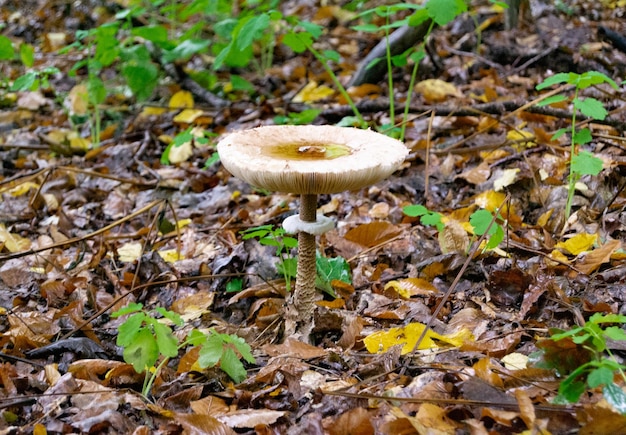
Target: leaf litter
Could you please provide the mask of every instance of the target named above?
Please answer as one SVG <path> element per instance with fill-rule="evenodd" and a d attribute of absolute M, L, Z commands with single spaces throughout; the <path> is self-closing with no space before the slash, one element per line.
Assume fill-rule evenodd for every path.
<path fill-rule="evenodd" d="M 312 115 L 310 122 L 333 122 L 345 104 L 319 64 L 302 69 L 303 57 L 280 53 L 266 80 L 251 73 L 245 77 L 270 99 L 252 99 L 233 89 L 231 105 L 219 111 L 196 102 L 193 93 L 176 86 L 159 90 L 163 107 L 122 106 L 119 117 L 111 113 L 97 149 L 84 131 L 73 132 L 54 92 L 24 91 L 2 103 L 0 235 L 1 429 L 3 433 L 309 433 L 620 433 L 626 418 L 605 396 L 612 391 L 593 388 L 576 404 L 553 403 L 564 375 L 592 358 L 588 351 L 569 340 L 549 341 L 549 330 L 569 330 L 596 313 L 624 314 L 624 159 L 622 102 L 617 94 L 603 94 L 613 123 L 593 123 L 602 173 L 578 181 L 572 217 L 565 218 L 567 148 L 550 138 L 571 108 L 560 101 L 551 112 L 537 113 L 525 105 L 499 110 L 513 97 L 525 103 L 538 97 L 533 88 L 558 64 L 547 56 L 531 61 L 522 49 L 541 45 L 541 38 L 528 29 L 507 33 L 486 26 L 482 39 L 487 55 L 466 51 L 469 33 L 460 20 L 434 33 L 445 73 L 435 73 L 434 59 L 424 65 L 414 113 L 434 113 L 413 119 L 405 140 L 413 153 L 400 171 L 377 186 L 324 199 L 324 211 L 342 223 L 318 241 L 323 259 L 346 258 L 351 270 L 351 285 L 336 279 L 318 299 L 312 345 L 281 336 L 286 285 L 276 272 L 275 250 L 242 238 L 241 231 L 260 225 L 278 225 L 284 216 L 297 210 L 296 197 L 257 191 L 227 174 L 212 158 L 214 139 L 228 131 L 272 123 L 274 114 L 297 123 Z M 122 320 L 111 317 L 112 312 L 137 301 L 148 307 L 166 307 L 184 318 L 184 326 L 173 332 L 182 339 L 192 326 L 240 336 L 250 345 L 256 362 L 246 364 L 247 378 L 237 385 L 218 367 L 200 368 L 197 348 L 188 348 L 161 368 L 148 399 L 140 394 L 145 377 L 124 361 L 115 340 Z M 622 78 L 623 55 L 604 45 L 579 47 L 590 40 L 586 26 L 560 11 L 545 9 L 537 25 L 552 23 L 550 35 L 573 50 L 566 60 L 572 69 L 598 69 Z M 480 249 L 469 258 L 470 247 L 478 241 L 469 218 L 478 209 L 501 213 L 508 225 L 498 249 Z M 314 22 L 338 22 L 330 40 L 353 65 L 339 64 L 346 77 L 360 60 L 344 16 L 333 6 L 319 6 Z M 52 76 L 53 89 L 65 90 L 71 115 L 89 113 L 83 83 Z M 363 109 L 380 101 L 386 88 L 383 82 L 347 90 Z M 54 58 L 50 44 L 65 45 L 50 31 L 40 49 L 61 71 L 69 68 L 64 57 Z M 41 9 L 31 18 L 16 16 L 9 29 L 30 18 L 48 30 L 58 30 Z M 163 163 L 163 153 L 187 127 L 195 127 L 169 157 L 170 166 Z M 364 111 L 375 124 L 384 124 L 388 105 Z M 480 112 L 444 114 L 448 105 L 464 108 L 493 103 Z M 544 367 L 531 361 L 541 351 L 554 367 Z M 558 32 L 564 20 L 574 22 L 577 33 Z M 402 210 L 417 203 L 427 207 L 414 216 Z M 118 107 L 131 102 L 121 94 L 107 103 Z M 623 358 L 623 344 L 615 339 L 608 347 Z M 576 8 L 598 12 L 591 3 L 574 1 Z M 241 279 L 241 291 L 227 291 L 232 280 Z M 15 65 L 4 65 L 9 78 L 19 75 Z M 406 96 L 408 83 L 399 82 L 397 93 Z M 601 14 L 610 22 L 615 12 L 609 7 Z M 513 53 L 512 65 L 498 58 Z M 87 27 L 91 16 L 81 11 Z"/>

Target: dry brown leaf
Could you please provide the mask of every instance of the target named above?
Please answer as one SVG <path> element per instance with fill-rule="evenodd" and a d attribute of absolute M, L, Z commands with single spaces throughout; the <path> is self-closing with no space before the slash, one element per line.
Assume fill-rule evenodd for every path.
<path fill-rule="evenodd" d="M 303 359 L 309 359 L 321 357 L 327 354 L 327 350 L 314 346 L 310 345 L 289 337 L 285 341 L 283 344 L 275 345 L 267 345 L 263 347 L 264 351 L 270 356 L 288 356 Z"/>
<path fill-rule="evenodd" d="M 581 260 L 576 263 L 575 267 L 582 272 L 586 274 L 589 274 L 596 270 L 604 263 L 608 262 L 615 251 L 621 247 L 622 243 L 618 240 L 610 240 L 602 246 L 584 255 Z"/>
<path fill-rule="evenodd" d="M 364 435 L 374 435 L 375 431 L 371 421 L 371 415 L 366 409 L 359 407 L 348 411 L 339 416 L 327 430 L 328 430 L 331 435 L 351 435 L 355 434 Z"/>
<path fill-rule="evenodd" d="M 401 230 L 399 227 L 388 222 L 377 222 L 379 221 L 360 225 L 350 230 L 345 234 L 344 238 L 348 240 L 369 248 L 380 244 L 400 234 Z"/>

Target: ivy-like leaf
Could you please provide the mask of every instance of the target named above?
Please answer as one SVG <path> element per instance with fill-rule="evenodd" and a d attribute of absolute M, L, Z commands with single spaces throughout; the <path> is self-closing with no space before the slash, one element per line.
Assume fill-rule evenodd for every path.
<path fill-rule="evenodd" d="M 430 0 L 426 5 L 426 10 L 435 23 L 442 26 L 447 24 L 453 20 L 459 15 L 467 10 L 467 5 L 464 0 Z"/>
<path fill-rule="evenodd" d="M 141 373 L 148 367 L 153 367 L 159 356 L 159 349 L 156 340 L 149 330 L 143 328 L 138 332 L 133 341 L 124 347 L 123 357 L 126 362 L 132 364 L 137 373 Z"/>
<path fill-rule="evenodd" d="M 598 120 L 604 120 L 608 114 L 607 110 L 603 106 L 602 102 L 594 98 L 589 97 L 584 99 L 577 98 L 573 100 L 574 107 L 581 111 L 584 115 Z"/>
<path fill-rule="evenodd" d="M 597 175 L 601 172 L 603 165 L 603 161 L 599 158 L 595 156 L 589 151 L 581 151 L 576 155 L 572 157 L 571 170 L 580 175 Z"/>

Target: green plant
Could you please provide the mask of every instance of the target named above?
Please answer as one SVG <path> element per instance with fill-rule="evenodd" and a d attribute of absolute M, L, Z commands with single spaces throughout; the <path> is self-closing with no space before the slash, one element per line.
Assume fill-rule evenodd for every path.
<path fill-rule="evenodd" d="M 184 323 L 182 319 L 177 313 L 158 307 L 153 311 L 144 310 L 141 303 L 132 303 L 127 306 L 113 313 L 111 317 L 116 318 L 126 315 L 130 316 L 118 327 L 117 345 L 123 347 L 123 357 L 126 362 L 132 365 L 136 372 L 141 373 L 148 371 L 152 374 L 145 377 L 142 394 L 147 397 L 163 366 L 172 358 L 178 355 L 179 350 L 187 345 L 201 346 L 199 354 L 198 364 L 203 368 L 211 367 L 219 364 L 221 369 L 225 372 L 236 382 L 241 382 L 246 376 L 246 372 L 240 360 L 242 358 L 251 363 L 256 362 L 246 342 L 236 335 L 220 334 L 211 329 L 207 334 L 195 329 L 190 332 L 186 341 L 181 344 L 174 334 L 171 327 L 156 317 L 157 313 L 175 326 L 181 327 Z"/>
<path fill-rule="evenodd" d="M 253 239 L 254 238 L 258 239 L 259 243 L 264 246 L 272 246 L 276 248 L 276 254 L 279 258 L 277 265 L 277 270 L 285 279 L 287 291 L 291 290 L 291 281 L 295 278 L 297 269 L 297 258 L 292 253 L 292 249 L 297 247 L 298 242 L 296 238 L 285 235 L 285 230 L 280 227 L 277 228 L 270 224 L 252 228 L 242 231 L 242 235 L 243 240 Z"/>
<path fill-rule="evenodd" d="M 408 96 L 405 101 L 401 128 L 397 135 L 403 141 L 407 123 L 412 95 L 420 62 L 426 55 L 424 46 L 436 24 L 446 25 L 468 9 L 465 0 L 430 0 L 421 6 L 411 3 L 400 3 L 380 6 L 361 12 L 358 16 L 365 17 L 376 15 L 385 19 L 385 25 L 379 26 L 370 23 L 353 27 L 356 30 L 367 32 L 377 32 L 384 31 L 386 43 L 386 58 L 389 95 L 391 125 L 380 126 L 395 136 L 395 96 L 392 72 L 393 67 L 402 67 L 408 64 L 409 60 L 413 62 L 413 67 L 409 84 Z M 389 40 L 391 30 L 404 26 L 419 26 L 430 20 L 428 27 L 420 44 L 400 54 L 392 56 Z M 411 14 L 402 19 L 391 19 L 395 14 L 408 10 L 414 10 Z M 382 59 L 376 59 L 368 67 L 372 66 Z"/>
<path fill-rule="evenodd" d="M 626 315 L 594 313 L 583 326 L 578 326 L 566 331 L 558 331 L 552 334 L 550 339 L 538 343 L 541 351 L 531 355 L 531 360 L 536 366 L 555 369 L 559 375 L 567 377 L 560 382 L 558 394 L 554 401 L 558 403 L 572 403 L 577 402 L 586 390 L 601 387 L 606 400 L 620 412 L 626 415 L 626 394 L 615 382 L 615 373 L 626 383 L 626 376 L 624 372 L 626 366 L 618 361 L 608 345 L 609 341 L 626 342 L 626 332 L 619 325 L 626 325 Z"/>
<path fill-rule="evenodd" d="M 327 50 L 319 51 L 313 46 L 313 42 L 321 36 L 323 27 L 319 25 L 306 21 L 299 20 L 294 23 L 292 29 L 287 32 L 284 36 L 282 42 L 289 47 L 296 53 L 302 53 L 308 50 L 320 63 L 333 82 L 335 86 L 351 108 L 355 118 L 344 119 L 339 125 L 350 125 L 355 123 L 359 126 L 366 127 L 367 125 L 361 113 L 343 85 L 329 64 L 330 61 L 338 62 L 341 57 L 337 51 L 333 50 Z M 298 28 L 303 30 L 296 30 Z"/>
<path fill-rule="evenodd" d="M 298 241 L 295 237 L 286 236 L 283 228 L 275 228 L 273 225 L 269 224 L 248 229 L 242 232 L 244 240 L 255 238 L 263 245 L 276 247 L 276 254 L 279 258 L 276 265 L 278 273 L 282 274 L 286 282 L 287 291 L 291 291 L 291 281 L 295 278 L 297 270 L 297 257 L 292 255 L 292 249 L 297 247 Z M 337 280 L 351 284 L 350 267 L 346 260 L 342 257 L 328 258 L 316 253 L 316 275 L 315 286 L 333 297 L 337 296 L 332 287 L 332 281 Z"/>
<path fill-rule="evenodd" d="M 501 243 L 504 238 L 504 231 L 502 225 L 498 222 L 503 220 L 502 216 L 497 215 L 497 220 L 492 224 L 494 216 L 489 210 L 481 209 L 473 212 L 470 216 L 469 221 L 475 236 L 481 236 L 486 233 L 487 242 L 484 249 L 494 249 Z M 410 205 L 403 208 L 403 213 L 408 216 L 413 217 L 419 217 L 422 224 L 429 226 L 435 226 L 440 233 L 444 230 L 445 226 L 443 217 L 440 213 L 431 211 L 422 205 Z"/>
<path fill-rule="evenodd" d="M 564 218 L 568 219 L 571 213 L 572 202 L 577 182 L 584 175 L 598 175 L 602 168 L 602 160 L 595 156 L 591 152 L 578 149 L 593 140 L 591 130 L 587 127 L 577 128 L 576 123 L 577 113 L 579 112 L 592 119 L 601 120 L 605 119 L 608 113 L 600 101 L 592 97 L 582 98 L 581 91 L 595 85 L 607 83 L 615 89 L 619 89 L 617 85 L 612 79 L 597 71 L 589 71 L 582 74 L 572 73 L 560 73 L 547 78 L 535 87 L 539 91 L 556 84 L 568 84 L 574 86 L 574 94 L 569 99 L 566 95 L 558 94 L 547 98 L 538 103 L 539 107 L 563 101 L 570 101 L 574 108 L 571 119 L 571 125 L 569 129 L 558 129 L 551 139 L 556 140 L 569 130 L 571 136 L 570 145 L 570 170 L 568 180 L 568 194 Z"/>

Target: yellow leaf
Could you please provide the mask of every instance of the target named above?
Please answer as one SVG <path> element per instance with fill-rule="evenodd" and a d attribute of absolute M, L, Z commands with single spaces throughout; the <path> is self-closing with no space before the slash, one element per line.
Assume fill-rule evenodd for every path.
<path fill-rule="evenodd" d="M 169 150 L 168 158 L 171 164 L 175 164 L 183 162 L 189 159 L 193 154 L 193 148 L 191 144 L 191 141 L 187 141 L 177 146 L 172 146 Z"/>
<path fill-rule="evenodd" d="M 165 261 L 169 263 L 173 263 L 180 260 L 184 259 L 184 256 L 176 249 L 170 249 L 166 250 L 158 251 L 158 253 L 162 258 Z"/>
<path fill-rule="evenodd" d="M 309 103 L 325 99 L 333 95 L 335 91 L 324 85 L 320 85 L 315 81 L 311 81 L 293 98 L 293 102 L 298 103 Z"/>
<path fill-rule="evenodd" d="M 9 190 L 8 191 L 9 194 L 15 197 L 23 195 L 31 191 L 31 189 L 36 190 L 39 188 L 39 184 L 32 182 L 25 182 L 20 184 Z"/>
<path fill-rule="evenodd" d="M 480 207 L 487 210 L 492 212 L 496 210 L 503 202 L 506 196 L 504 193 L 494 191 L 490 190 L 482 193 L 478 195 L 474 198 L 474 203 Z"/>
<path fill-rule="evenodd" d="M 500 359 L 503 364 L 504 364 L 507 369 L 512 370 L 521 370 L 527 368 L 528 363 L 529 361 L 529 357 L 523 354 L 516 352 L 506 355 Z"/>
<path fill-rule="evenodd" d="M 4 245 L 8 251 L 13 253 L 16 252 L 24 251 L 30 248 L 31 244 L 30 240 L 22 237 L 17 234 L 9 232 L 6 228 L 4 224 L 0 223 L 0 243 L 4 243 Z"/>
<path fill-rule="evenodd" d="M 550 208 L 552 209 L 549 209 L 541 215 L 539 217 L 537 220 L 537 225 L 541 227 L 544 227 L 548 222 L 550 218 L 554 211 L 554 209 Z"/>
<path fill-rule="evenodd" d="M 569 264 L 569 260 L 562 252 L 555 249 L 550 253 L 549 257 L 562 262 L 566 264 Z"/>
<path fill-rule="evenodd" d="M 402 328 L 392 328 L 386 331 L 375 332 L 364 339 L 364 343 L 367 349 L 371 353 L 384 353 L 390 348 L 397 345 L 403 345 L 401 354 L 406 354 L 411 352 L 425 328 L 425 325 L 420 323 L 412 323 Z M 443 343 L 456 347 L 467 341 L 474 339 L 470 331 L 464 328 L 453 334 L 447 335 L 438 334 L 429 328 L 418 349 L 425 349 L 438 348 Z"/>
<path fill-rule="evenodd" d="M 169 107 L 173 109 L 180 108 L 193 108 L 194 104 L 193 95 L 188 91 L 181 90 L 175 93 L 171 98 L 169 102 Z"/>
<path fill-rule="evenodd" d="M 504 170 L 500 176 L 494 180 L 494 190 L 497 192 L 502 191 L 504 187 L 506 187 L 514 183 L 516 180 L 517 173 L 521 170 L 518 167 L 513 169 L 508 169 Z"/>
<path fill-rule="evenodd" d="M 420 278 L 408 278 L 406 279 L 389 281 L 384 287 L 385 291 L 391 288 L 394 290 L 401 296 L 408 299 L 417 295 L 427 295 L 433 292 L 438 292 L 437 288 L 429 282 Z"/>
<path fill-rule="evenodd" d="M 422 94 L 425 100 L 430 103 L 435 102 L 442 102 L 448 97 L 463 97 L 462 93 L 452 84 L 439 79 L 428 79 L 415 84 L 415 91 Z"/>
<path fill-rule="evenodd" d="M 90 147 L 90 142 L 88 139 L 80 137 L 73 137 L 69 139 L 71 149 L 75 150 L 84 151 L 88 150 Z"/>
<path fill-rule="evenodd" d="M 195 109 L 185 109 L 173 118 L 173 121 L 179 123 L 186 123 L 188 124 L 194 121 L 204 113 L 203 110 Z"/>
<path fill-rule="evenodd" d="M 119 256 L 119 260 L 122 262 L 132 262 L 139 258 L 142 252 L 142 244 L 139 242 L 131 242 L 125 244 L 119 248 L 118 248 L 117 252 Z"/>
<path fill-rule="evenodd" d="M 573 255 L 577 255 L 583 252 L 588 251 L 592 248 L 595 243 L 597 239 L 597 234 L 591 234 L 583 233 L 576 235 L 564 242 L 560 242 L 556 244 L 556 248 L 561 248 Z"/>
<path fill-rule="evenodd" d="M 509 130 L 506 136 L 508 141 L 514 142 L 517 146 L 521 148 L 526 147 L 531 147 L 537 145 L 531 140 L 535 137 L 534 133 L 523 130 Z M 524 139 L 532 139 L 528 141 Z"/>
<path fill-rule="evenodd" d="M 142 117 L 158 116 L 166 112 L 166 109 L 162 107 L 161 107 L 148 106 L 144 107 L 140 115 Z"/>

